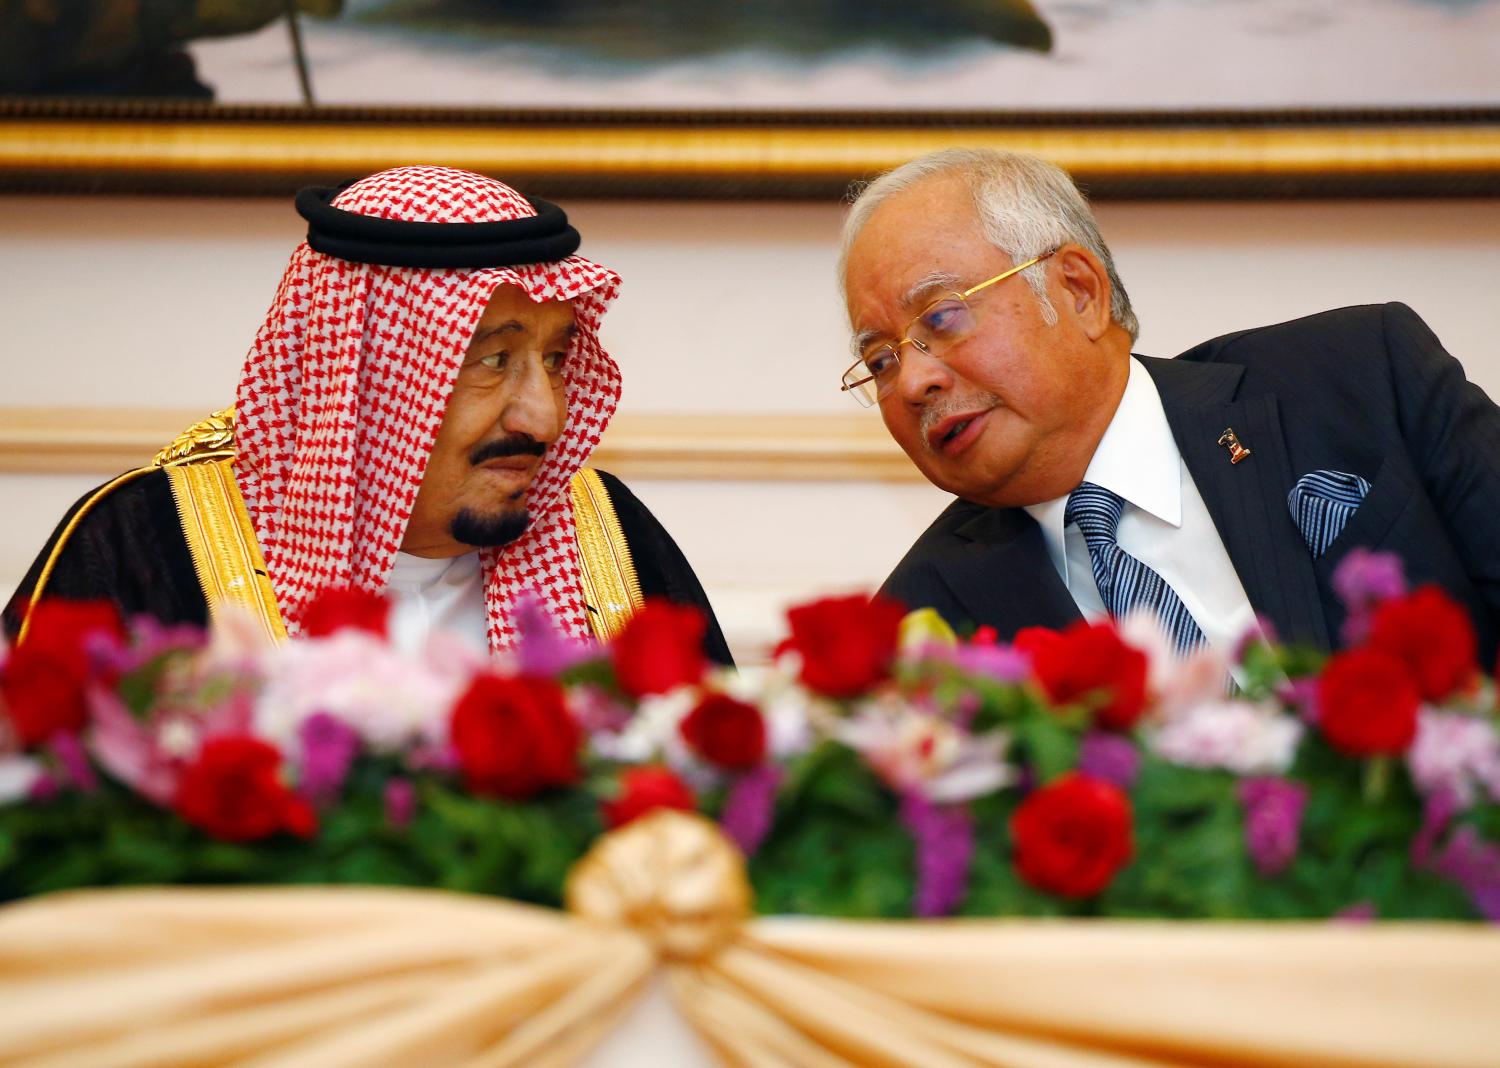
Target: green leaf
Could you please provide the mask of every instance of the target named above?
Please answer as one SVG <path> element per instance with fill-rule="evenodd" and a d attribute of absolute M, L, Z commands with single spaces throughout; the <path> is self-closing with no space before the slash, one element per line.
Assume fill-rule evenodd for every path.
<path fill-rule="evenodd" d="M 1048 711 L 1036 711 L 1014 723 L 1015 748 L 1021 755 L 1021 759 L 1032 767 L 1041 783 L 1046 783 L 1075 768 L 1078 760 L 1079 738 L 1077 731 Z"/>

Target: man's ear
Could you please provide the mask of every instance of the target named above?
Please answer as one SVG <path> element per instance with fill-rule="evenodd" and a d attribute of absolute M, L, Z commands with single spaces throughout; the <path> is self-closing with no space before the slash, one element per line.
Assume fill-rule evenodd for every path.
<path fill-rule="evenodd" d="M 1098 341 L 1108 329 L 1112 320 L 1110 308 L 1112 289 L 1106 269 L 1096 255 L 1087 249 L 1070 242 L 1061 246 L 1053 258 L 1057 262 L 1053 272 L 1066 293 L 1067 305 L 1065 311 L 1073 315 L 1091 341 Z"/>

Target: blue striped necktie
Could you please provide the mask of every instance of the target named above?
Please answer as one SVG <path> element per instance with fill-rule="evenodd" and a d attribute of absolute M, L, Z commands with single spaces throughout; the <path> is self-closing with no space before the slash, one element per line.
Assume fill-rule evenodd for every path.
<path fill-rule="evenodd" d="M 1065 522 L 1077 524 L 1085 540 L 1090 556 L 1093 575 L 1104 605 L 1113 618 L 1122 618 L 1135 609 L 1146 607 L 1154 612 L 1178 652 L 1185 653 L 1206 643 L 1203 633 L 1177 594 L 1157 572 L 1121 548 L 1116 539 L 1125 501 L 1120 496 L 1098 485 L 1084 482 L 1070 495 L 1065 512 Z"/>

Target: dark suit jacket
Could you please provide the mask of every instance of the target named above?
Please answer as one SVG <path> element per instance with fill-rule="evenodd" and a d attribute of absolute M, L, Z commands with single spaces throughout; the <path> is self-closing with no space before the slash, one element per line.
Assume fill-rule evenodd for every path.
<path fill-rule="evenodd" d="M 1142 358 L 1160 393 L 1174 437 L 1253 607 L 1282 638 L 1328 648 L 1337 643 L 1344 612 L 1330 579 L 1346 553 L 1356 545 L 1400 555 L 1412 584 L 1437 582 L 1468 609 L 1475 622 L 1485 663 L 1493 663 L 1500 625 L 1500 410 L 1465 374 L 1421 319 L 1404 304 L 1341 309 L 1208 341 L 1171 360 Z M 1028 624 L 1061 628 L 1080 615 L 1051 562 L 1039 527 L 1022 509 L 990 508 L 956 499 L 920 537 L 881 589 L 911 607 L 931 606 L 956 625 L 991 625 L 1006 638 Z M 1322 468 L 1360 475 L 1372 485 L 1368 495 L 1324 556 L 1313 560 L 1285 501 L 1300 476 Z M 1217 439 L 1230 426 L 1253 454 L 1234 466 Z"/>

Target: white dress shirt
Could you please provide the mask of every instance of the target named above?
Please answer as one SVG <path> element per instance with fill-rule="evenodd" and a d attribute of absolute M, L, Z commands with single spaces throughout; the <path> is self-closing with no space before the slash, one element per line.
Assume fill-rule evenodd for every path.
<path fill-rule="evenodd" d="M 479 553 L 475 551 L 454 557 L 428 558 L 399 553 L 387 583 L 387 591 L 394 603 L 391 619 L 392 638 L 401 648 L 420 649 L 435 630 L 455 635 L 480 652 L 488 651 L 487 621 L 483 575 Z"/>
<path fill-rule="evenodd" d="M 1126 389 L 1083 479 L 1115 492 L 1125 501 L 1117 537 L 1121 548 L 1157 572 L 1172 587 L 1213 647 L 1231 655 L 1250 627 L 1256 626 L 1255 614 L 1212 519 L 1176 445 L 1155 384 L 1145 367 L 1132 357 Z M 1084 616 L 1090 619 L 1108 617 L 1094 578 L 1086 540 L 1076 524 L 1064 526 L 1067 496 L 1025 507 L 1041 526 L 1052 563 Z"/>

